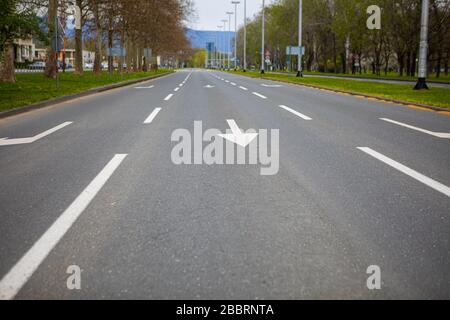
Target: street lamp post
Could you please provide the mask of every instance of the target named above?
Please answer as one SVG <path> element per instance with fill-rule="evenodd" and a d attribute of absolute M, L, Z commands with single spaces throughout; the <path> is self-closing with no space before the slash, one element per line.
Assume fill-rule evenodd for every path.
<path fill-rule="evenodd" d="M 215 34 L 214 49 L 214 67 L 217 68 L 218 61 L 217 59 L 218 55 L 217 46 L 218 46 L 218 42 L 217 40 L 218 38 L 217 33 L 218 33 L 216 30 Z"/>
<path fill-rule="evenodd" d="M 244 58 L 243 67 L 243 71 L 246 72 L 247 64 L 247 59 L 246 54 L 247 54 L 246 50 L 247 44 L 247 29 L 246 31 L 247 26 L 247 22 L 246 17 L 247 19 L 246 6 L 246 0 L 244 0 Z"/>
<path fill-rule="evenodd" d="M 222 68 L 223 54 L 220 50 L 220 47 L 219 50 L 219 57 L 218 55 L 219 61 L 219 69 Z M 219 29 L 219 32 L 218 45 L 219 43 L 221 48 L 222 44 L 222 39 L 220 30 L 224 27 L 220 25 L 216 27 Z"/>
<path fill-rule="evenodd" d="M 265 72 L 265 60 L 264 62 L 265 56 L 264 58 L 265 50 L 265 0 L 263 0 L 262 3 L 262 39 L 261 58 L 261 74 L 264 74 Z"/>
<path fill-rule="evenodd" d="M 303 77 L 302 64 L 302 53 L 303 55 L 302 48 L 302 0 L 299 0 L 299 31 L 298 39 L 299 45 L 298 64 L 298 68 L 297 77 Z"/>
<path fill-rule="evenodd" d="M 231 56 L 232 52 L 231 47 L 231 37 L 230 39 L 231 33 L 231 16 L 235 13 L 231 12 L 226 12 L 226 13 L 229 17 L 229 31 L 228 44 L 227 49 L 228 47 L 228 69 L 231 69 Z"/>
<path fill-rule="evenodd" d="M 229 22 L 225 19 L 221 21 L 224 23 L 224 30 L 223 28 L 224 32 L 224 45 L 225 43 L 224 47 L 224 51 L 225 49 L 227 53 L 226 53 L 228 56 L 228 48 L 226 44 L 227 40 L 226 31 L 226 23 Z M 223 65 L 222 69 L 225 69 L 226 61 L 227 59 L 225 55 L 224 54 L 223 61 Z"/>
<path fill-rule="evenodd" d="M 231 3 L 235 5 L 235 40 L 234 57 L 234 65 L 235 71 L 237 68 L 237 5 L 240 4 L 240 1 L 232 1 Z"/>
<path fill-rule="evenodd" d="M 427 65 L 428 43 L 428 39 L 429 17 L 429 0 L 422 0 L 421 19 L 420 45 L 419 60 L 418 81 L 414 89 L 416 90 L 429 89 L 426 82 L 427 72 Z"/>

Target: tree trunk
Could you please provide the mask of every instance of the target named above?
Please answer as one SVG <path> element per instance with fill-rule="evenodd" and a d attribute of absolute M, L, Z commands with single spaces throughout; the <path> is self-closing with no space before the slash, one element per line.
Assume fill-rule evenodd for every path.
<path fill-rule="evenodd" d="M 102 28 L 100 18 L 99 7 L 97 2 L 95 2 L 94 7 L 94 11 L 93 9 L 94 14 L 96 29 L 95 50 L 94 66 L 93 70 L 94 74 L 99 74 L 101 73 L 102 51 Z"/>
<path fill-rule="evenodd" d="M 14 59 L 14 45 L 11 43 L 7 44 L 6 43 L 4 47 L 4 51 L 2 54 L 2 58 L 0 62 L 0 82 L 5 82 L 12 83 L 16 82 L 15 74 Z"/>
<path fill-rule="evenodd" d="M 411 53 L 409 52 L 407 53 L 407 57 L 406 61 L 407 59 L 406 66 L 407 76 L 411 76 Z"/>
<path fill-rule="evenodd" d="M 75 30 L 75 73 L 80 75 L 83 74 L 83 52 L 82 33 L 82 29 L 83 23 L 81 23 L 81 28 Z M 80 14 L 82 15 L 81 9 L 82 7 L 82 0 L 76 0 L 76 4 L 80 9 Z"/>
<path fill-rule="evenodd" d="M 51 45 L 47 49 L 47 56 L 45 69 L 44 73 L 46 77 L 51 78 L 55 78 L 57 74 L 57 59 L 56 55 L 57 53 L 55 50 L 57 46 L 56 45 L 57 40 L 55 36 L 56 34 L 56 24 L 55 26 L 57 11 L 57 6 L 58 8 L 57 0 L 49 0 L 48 9 L 48 14 L 47 21 L 49 33 L 49 37 L 51 41 Z"/>
<path fill-rule="evenodd" d="M 416 72 L 416 62 L 417 54 L 415 53 L 413 53 L 411 61 L 411 67 L 410 74 L 413 78 L 415 76 Z"/>
<path fill-rule="evenodd" d="M 440 48 L 438 55 L 437 63 L 436 78 L 439 78 L 441 73 L 442 54 L 442 50 Z"/>
<path fill-rule="evenodd" d="M 108 39 L 108 48 L 113 48 L 113 31 L 112 26 L 112 22 L 111 18 L 109 22 Z M 114 64 L 113 66 L 114 61 L 114 57 L 111 55 L 109 55 L 108 58 L 108 70 L 110 74 L 112 74 L 114 70 Z"/>
<path fill-rule="evenodd" d="M 404 64 L 404 56 L 403 54 L 399 54 L 397 53 L 399 68 L 399 75 L 402 76 L 403 76 Z"/>

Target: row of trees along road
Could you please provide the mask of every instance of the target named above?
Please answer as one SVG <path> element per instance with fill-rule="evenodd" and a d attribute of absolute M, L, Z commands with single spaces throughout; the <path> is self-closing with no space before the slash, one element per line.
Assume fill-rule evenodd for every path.
<path fill-rule="evenodd" d="M 392 70 L 398 71 L 400 75 L 416 76 L 417 63 L 420 35 L 421 0 L 303 0 L 303 43 L 306 50 L 304 60 L 305 68 L 309 71 L 316 71 L 342 73 L 361 73 L 365 71 L 380 75 Z M 289 59 L 286 55 L 286 46 L 296 46 L 298 35 L 298 0 L 278 0 L 266 8 L 266 49 L 270 52 L 273 66 L 277 69 L 285 69 L 289 67 Z M 429 65 L 430 71 L 436 72 L 438 78 L 443 68 L 448 75 L 450 58 L 450 0 L 430 0 Z M 260 13 L 247 21 L 247 52 L 248 66 L 259 66 L 261 47 L 261 22 L 262 18 Z M 381 9 L 381 30 L 368 30 L 366 23 L 369 16 L 366 11 L 369 5 L 378 5 Z M 238 32 L 238 58 L 243 62 L 243 45 L 244 31 L 241 27 Z M 297 62 L 296 57 L 292 57 L 292 65 Z"/>
<path fill-rule="evenodd" d="M 102 56 L 106 56 L 106 49 L 119 46 L 126 48 L 126 56 L 121 59 L 128 67 L 126 72 L 146 70 L 150 62 L 143 59 L 145 48 L 151 48 L 153 56 L 163 54 L 176 56 L 184 50 L 188 51 L 189 43 L 185 35 L 184 28 L 185 23 L 192 13 L 192 4 L 190 0 L 43 0 L 0 0 L 0 82 L 15 82 L 13 43 L 15 39 L 34 37 L 39 37 L 47 47 L 47 56 L 45 76 L 53 79 L 56 75 L 56 55 L 54 46 L 56 33 L 55 22 L 56 17 L 67 17 L 74 12 L 75 5 L 81 9 L 81 29 L 75 31 L 75 73 L 83 74 L 82 55 L 84 45 L 90 45 L 95 52 L 94 73 L 101 73 Z M 109 69 L 113 68 L 113 59 L 109 58 Z M 123 68 L 123 63 L 119 63 L 119 68 Z"/>

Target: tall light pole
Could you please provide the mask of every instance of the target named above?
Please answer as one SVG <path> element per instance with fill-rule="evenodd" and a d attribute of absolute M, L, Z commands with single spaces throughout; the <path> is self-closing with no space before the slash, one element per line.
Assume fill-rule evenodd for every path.
<path fill-rule="evenodd" d="M 421 19 L 420 45 L 419 58 L 419 64 L 418 81 L 414 89 L 416 90 L 429 89 L 426 82 L 427 72 L 427 65 L 428 43 L 428 39 L 429 17 L 429 0 L 422 0 Z"/>
<path fill-rule="evenodd" d="M 243 67 L 243 71 L 246 72 L 247 64 L 247 55 L 246 57 L 247 51 L 246 53 L 247 49 L 247 29 L 246 31 L 247 26 L 247 22 L 246 17 L 247 19 L 246 6 L 246 0 L 244 0 L 244 58 Z"/>
<path fill-rule="evenodd" d="M 218 59 L 217 61 L 218 53 L 217 49 L 218 43 L 218 39 L 217 32 L 218 34 L 217 30 L 215 33 L 214 50 L 214 65 L 216 69 L 218 64 L 217 65 Z"/>
<path fill-rule="evenodd" d="M 232 52 L 231 47 L 231 16 L 235 13 L 231 12 L 226 12 L 226 13 L 229 17 L 229 28 L 228 43 L 228 47 L 227 45 L 228 51 L 228 69 L 231 69 L 231 56 Z"/>
<path fill-rule="evenodd" d="M 302 17 L 302 0 L 299 0 L 299 24 L 298 29 L 299 27 L 298 33 L 299 31 L 298 40 L 299 51 L 298 58 L 298 68 L 297 77 L 303 77 L 302 62 Z"/>
<path fill-rule="evenodd" d="M 219 30 L 219 35 L 218 42 L 220 45 L 220 46 L 222 45 L 221 41 L 222 42 L 221 32 L 220 31 L 223 27 L 224 26 L 221 25 L 217 26 Z M 223 52 L 222 54 L 219 48 L 219 69 L 221 68 L 223 59 Z"/>
<path fill-rule="evenodd" d="M 264 58 L 265 52 L 265 0 L 262 0 L 262 39 L 261 58 L 261 74 L 264 74 L 265 72 L 265 56 Z"/>
<path fill-rule="evenodd" d="M 237 5 L 240 4 L 240 1 L 232 1 L 231 3 L 235 5 L 235 38 L 234 63 L 234 68 L 236 71 L 237 67 Z"/>
<path fill-rule="evenodd" d="M 224 42 L 225 46 L 224 45 L 224 50 L 226 50 L 228 56 L 228 48 L 226 44 L 227 40 L 226 31 L 226 23 L 229 22 L 225 19 L 221 21 L 224 23 L 223 29 L 224 31 L 224 40 L 223 38 Z M 226 58 L 227 59 L 225 55 L 224 54 L 223 61 L 223 67 L 221 68 L 225 69 L 226 62 Z"/>

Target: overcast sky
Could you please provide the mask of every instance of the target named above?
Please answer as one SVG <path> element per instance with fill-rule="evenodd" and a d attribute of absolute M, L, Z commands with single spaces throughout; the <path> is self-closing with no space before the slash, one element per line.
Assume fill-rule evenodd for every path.
<path fill-rule="evenodd" d="M 230 11 L 234 12 L 234 6 L 231 2 L 231 0 L 194 0 L 197 18 L 189 25 L 191 28 L 199 30 L 217 30 L 217 25 L 223 25 L 222 19 L 229 19 L 225 12 Z M 262 0 L 247 0 L 247 16 L 251 17 L 261 9 L 262 4 Z M 241 4 L 238 7 L 238 26 L 243 24 L 244 9 L 243 4 L 244 0 L 240 0 Z M 275 0 L 266 0 L 266 5 L 271 3 Z M 232 32 L 234 29 L 234 18 L 233 16 L 232 25 Z M 227 29 L 228 31 L 228 24 Z"/>

